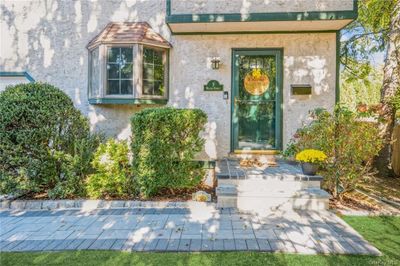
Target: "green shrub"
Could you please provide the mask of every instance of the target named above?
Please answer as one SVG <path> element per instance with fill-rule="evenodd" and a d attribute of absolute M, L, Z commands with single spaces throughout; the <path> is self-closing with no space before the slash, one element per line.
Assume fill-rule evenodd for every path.
<path fill-rule="evenodd" d="M 87 161 L 91 159 L 89 154 L 86 158 L 81 158 L 82 150 L 97 145 L 96 137 L 90 136 L 88 121 L 74 106 L 70 98 L 59 89 L 51 85 L 43 83 L 30 83 L 7 87 L 5 91 L 0 92 L 0 193 L 14 193 L 20 191 L 26 191 L 41 192 L 54 189 L 67 183 L 75 183 L 75 179 L 71 182 L 67 180 L 74 178 L 80 178 L 89 170 Z M 76 189 L 81 190 L 77 184 L 67 194 L 76 194 Z M 57 196 L 64 193 L 52 193 Z M 85 141 L 91 142 L 86 146 Z M 90 149 L 84 152 L 90 153 Z"/>
<path fill-rule="evenodd" d="M 321 174 L 325 177 L 324 182 L 324 186 L 335 195 L 354 189 L 360 179 L 369 175 L 372 170 L 372 163 L 373 157 L 377 155 L 382 146 L 382 142 L 378 137 L 378 129 L 376 124 L 362 121 L 358 113 L 354 113 L 343 107 L 337 106 L 333 114 L 323 109 L 317 109 L 311 113 L 313 120 L 311 124 L 299 129 L 289 146 L 291 153 L 296 153 L 305 149 L 318 149 L 324 152 L 328 157 L 327 163 L 322 165 Z M 337 191 L 337 184 L 341 188 Z"/>
<path fill-rule="evenodd" d="M 88 134 L 85 138 L 77 139 L 72 143 L 73 147 L 73 151 L 71 154 L 62 152 L 56 152 L 54 156 L 59 166 L 61 174 L 54 188 L 49 189 L 48 194 L 49 198 L 62 198 L 81 197 L 86 196 L 85 181 L 88 175 L 94 172 L 91 164 L 96 150 L 103 139 L 102 135 L 94 134 Z"/>
<path fill-rule="evenodd" d="M 162 189 L 168 189 L 191 188 L 199 184 L 204 174 L 201 166 L 193 161 L 195 155 L 203 149 L 204 141 L 199 135 L 207 120 L 206 114 L 202 111 L 198 109 L 151 108 L 149 108 L 135 114 L 131 119 L 133 135 L 132 143 L 133 163 L 134 173 L 139 186 L 142 196 L 147 197 L 156 194 Z"/>
<path fill-rule="evenodd" d="M 96 172 L 95 174 L 89 175 L 86 186 L 88 195 L 93 198 L 122 197 L 130 197 L 135 194 L 132 173 L 132 168 L 129 162 L 129 147 L 126 141 L 117 142 L 113 139 L 109 139 L 106 144 L 101 144 L 95 154 L 92 165 Z"/>

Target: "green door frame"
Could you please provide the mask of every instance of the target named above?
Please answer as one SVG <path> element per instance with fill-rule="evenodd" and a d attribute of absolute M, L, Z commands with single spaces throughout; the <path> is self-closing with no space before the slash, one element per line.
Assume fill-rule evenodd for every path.
<path fill-rule="evenodd" d="M 276 108 L 275 112 L 276 116 L 276 126 L 275 130 L 276 140 L 276 146 L 274 150 L 282 150 L 282 123 L 283 111 L 282 113 L 283 105 L 283 97 L 282 93 L 283 89 L 283 48 L 232 48 L 231 83 L 231 148 L 231 152 L 234 152 L 237 148 L 238 126 L 237 119 L 235 113 L 234 99 L 238 95 L 239 89 L 239 78 L 237 69 L 238 65 L 238 59 L 237 55 L 274 55 L 276 59 L 277 78 L 276 87 L 277 85 L 276 100 Z"/>

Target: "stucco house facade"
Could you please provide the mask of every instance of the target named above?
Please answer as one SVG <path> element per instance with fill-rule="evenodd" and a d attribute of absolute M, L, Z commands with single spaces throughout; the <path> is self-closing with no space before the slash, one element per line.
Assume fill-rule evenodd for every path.
<path fill-rule="evenodd" d="M 307 122 L 308 111 L 320 107 L 332 109 L 339 96 L 338 90 L 339 78 L 339 31 L 357 17 L 357 1 L 352 0 L 135 0 L 63 1 L 59 0 L 27 1 L 4 0 L 0 2 L 1 15 L 0 70 L 1 90 L 8 83 L 20 78 L 22 82 L 39 81 L 51 83 L 63 90 L 73 99 L 75 105 L 89 118 L 92 130 L 100 131 L 120 139 L 130 138 L 130 118 L 134 112 L 150 106 L 170 106 L 184 108 L 200 108 L 208 114 L 208 122 L 203 134 L 206 141 L 205 149 L 201 157 L 211 159 L 222 158 L 232 152 L 275 152 L 284 148 L 299 126 Z"/>

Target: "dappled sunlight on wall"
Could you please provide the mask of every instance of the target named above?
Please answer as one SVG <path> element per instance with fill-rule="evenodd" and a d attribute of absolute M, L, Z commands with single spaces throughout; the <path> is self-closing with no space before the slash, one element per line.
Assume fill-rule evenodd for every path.
<path fill-rule="evenodd" d="M 91 131 L 101 131 L 105 133 L 110 137 L 114 137 L 120 140 L 129 140 L 131 134 L 130 119 L 133 114 L 145 108 L 156 107 L 156 105 L 143 105 L 139 106 L 125 105 L 100 105 L 96 106 L 90 106 L 90 110 L 88 114 L 90 120 L 91 126 Z"/>
<path fill-rule="evenodd" d="M 309 123 L 311 119 L 309 116 L 309 111 L 321 107 L 329 109 L 333 109 L 335 101 L 334 94 L 334 86 L 335 72 L 331 70 L 335 63 L 335 58 L 332 53 L 336 50 L 332 49 L 331 54 L 323 56 L 319 55 L 290 56 L 286 56 L 284 64 L 285 74 L 290 83 L 285 83 L 284 97 L 287 99 L 285 107 L 284 118 L 284 130 L 286 131 L 284 143 L 286 143 L 292 138 L 295 133 L 297 128 Z M 312 95 L 292 95 L 290 89 L 290 84 L 310 84 L 312 87 Z M 321 49 L 325 48 L 329 49 L 329 42 L 322 42 Z M 326 96 L 331 94 L 331 98 Z M 290 124 L 287 123 L 291 120 Z"/>
<path fill-rule="evenodd" d="M 46 1 L 2 1 L 0 5 L 1 43 L 0 71 L 28 71 L 35 80 L 48 82 L 62 89 L 73 99 L 75 105 L 85 114 L 89 116 L 92 130 L 100 130 L 111 136 L 127 139 L 130 132 L 129 119 L 133 113 L 144 107 L 109 105 L 89 105 L 87 97 L 88 71 L 88 52 L 86 48 L 87 43 L 103 29 L 110 21 L 147 21 L 155 31 L 171 42 L 173 47 L 170 52 L 169 105 L 184 108 L 200 108 L 208 114 L 208 123 L 204 133 L 206 141 L 204 156 L 210 158 L 226 156 L 230 149 L 231 109 L 231 57 L 233 48 L 283 48 L 284 60 L 283 99 L 283 143 L 287 143 L 297 127 L 307 120 L 308 111 L 317 107 L 332 108 L 335 100 L 335 33 L 285 34 L 237 34 L 215 35 L 171 35 L 165 20 L 165 2 L 161 0 L 132 0 L 66 1 L 48 0 Z M 290 85 L 296 83 L 309 83 L 313 89 L 313 96 L 293 96 L 290 92 Z M 222 92 L 205 92 L 202 87 L 211 79 L 219 81 L 229 93 L 228 100 L 224 100 Z M 238 10 L 244 15 L 256 8 L 252 0 L 238 1 Z M 222 65 L 218 70 L 211 69 L 210 58 L 220 56 Z M 221 1 L 208 1 L 216 6 L 228 9 L 233 7 Z M 291 0 L 293 5 L 283 5 L 282 8 L 293 9 L 299 8 L 300 2 Z M 277 1 L 264 0 L 263 3 L 278 8 Z M 326 1 L 327 6 L 320 9 L 331 8 L 331 4 Z M 181 5 L 183 1 L 172 1 L 177 5 Z"/>
<path fill-rule="evenodd" d="M 208 157 L 212 159 L 216 159 L 218 155 L 217 154 L 217 140 L 216 136 L 217 130 L 217 126 L 216 122 L 208 122 L 205 127 L 204 131 L 203 136 L 205 140 L 205 152 Z"/>
<path fill-rule="evenodd" d="M 140 0 L 123 0 L 109 1 L 105 0 L 93 1 L 86 0 L 80 1 L 66 1 L 48 0 L 46 1 L 1 1 L 0 8 L 1 38 L 0 53 L 0 71 L 28 71 L 37 81 L 48 82 L 60 88 L 72 98 L 76 106 L 85 114 L 89 115 L 92 130 L 103 130 L 106 134 L 122 138 L 126 137 L 129 125 L 129 118 L 135 109 L 116 106 L 111 108 L 89 105 L 87 98 L 88 53 L 86 47 L 87 43 L 105 27 L 110 21 L 147 21 L 156 32 L 160 32 L 168 40 L 170 33 L 165 23 L 165 2 L 161 0 L 144 1 Z"/>
<path fill-rule="evenodd" d="M 184 93 L 187 104 L 186 105 L 187 108 L 193 108 L 195 106 L 194 103 L 195 102 L 194 98 L 194 94 L 191 88 L 190 87 L 186 87 L 185 89 L 185 93 Z"/>

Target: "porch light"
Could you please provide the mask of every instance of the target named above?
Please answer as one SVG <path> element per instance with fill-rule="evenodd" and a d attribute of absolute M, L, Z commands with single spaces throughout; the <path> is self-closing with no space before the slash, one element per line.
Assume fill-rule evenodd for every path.
<path fill-rule="evenodd" d="M 211 63 L 212 69 L 219 69 L 220 63 L 220 58 L 218 57 L 214 57 L 211 59 Z"/>

